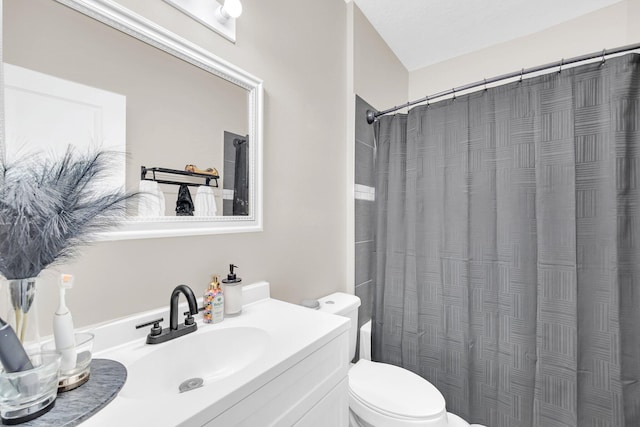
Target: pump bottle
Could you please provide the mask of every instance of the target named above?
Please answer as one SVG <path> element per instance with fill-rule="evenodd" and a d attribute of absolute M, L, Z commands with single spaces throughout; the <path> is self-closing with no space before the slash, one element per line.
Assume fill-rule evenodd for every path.
<path fill-rule="evenodd" d="M 221 280 L 224 286 L 225 301 L 224 306 L 224 315 L 236 315 L 241 313 L 243 300 L 242 299 L 242 293 L 241 278 L 238 278 L 234 272 L 234 268 L 239 268 L 235 265 L 230 263 L 230 271 L 226 279 Z"/>

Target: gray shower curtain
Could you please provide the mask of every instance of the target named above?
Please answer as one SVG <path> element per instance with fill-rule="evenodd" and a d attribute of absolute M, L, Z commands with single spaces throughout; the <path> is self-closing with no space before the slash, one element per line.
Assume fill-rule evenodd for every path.
<path fill-rule="evenodd" d="M 406 367 L 432 382 L 444 394 L 448 410 L 472 422 L 494 427 L 570 427 L 640 426 L 640 56 L 632 54 L 508 84 L 411 110 L 407 115 L 384 116 L 376 124 L 376 290 L 373 314 L 373 359 Z"/>

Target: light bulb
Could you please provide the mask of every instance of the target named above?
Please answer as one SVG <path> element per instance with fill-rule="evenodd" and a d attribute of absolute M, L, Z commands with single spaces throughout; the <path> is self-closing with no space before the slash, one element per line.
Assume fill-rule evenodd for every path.
<path fill-rule="evenodd" d="M 224 22 L 231 18 L 238 18 L 242 13 L 242 5 L 240 0 L 225 0 L 224 5 L 219 7 L 216 12 L 217 17 L 220 22 Z"/>

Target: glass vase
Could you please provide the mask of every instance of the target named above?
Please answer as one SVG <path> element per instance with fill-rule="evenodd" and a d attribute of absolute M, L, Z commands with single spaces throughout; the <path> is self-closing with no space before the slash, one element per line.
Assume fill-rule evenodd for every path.
<path fill-rule="evenodd" d="M 11 325 L 19 339 L 27 351 L 38 352 L 40 347 L 40 336 L 38 323 L 36 298 L 37 278 L 28 278 L 24 279 L 12 279 L 4 281 L 3 286 L 6 304 L 6 312 L 2 317 Z"/>

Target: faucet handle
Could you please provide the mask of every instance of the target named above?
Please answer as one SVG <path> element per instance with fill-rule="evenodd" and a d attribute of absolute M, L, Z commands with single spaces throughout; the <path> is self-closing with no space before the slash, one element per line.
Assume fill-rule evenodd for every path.
<path fill-rule="evenodd" d="M 151 336 L 155 336 L 160 335 L 162 331 L 162 327 L 158 324 L 163 321 L 164 321 L 164 318 L 159 318 L 142 324 L 136 325 L 135 328 L 138 329 L 148 326 L 153 325 L 149 334 Z"/>
<path fill-rule="evenodd" d="M 186 311 L 182 313 L 184 314 L 182 315 L 187 316 L 191 316 L 191 312 L 190 311 Z M 204 306 L 198 308 L 198 312 L 204 311 Z"/>
<path fill-rule="evenodd" d="M 185 316 L 186 316 L 185 319 L 184 324 L 187 326 L 193 325 L 195 322 L 195 320 L 193 316 L 190 311 L 187 311 L 182 314 Z M 197 308 L 197 312 L 205 311 L 204 310 L 204 306 Z"/>

